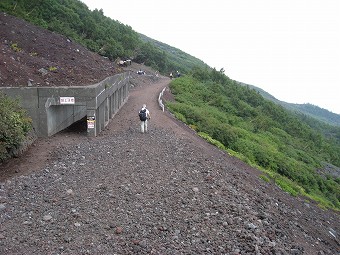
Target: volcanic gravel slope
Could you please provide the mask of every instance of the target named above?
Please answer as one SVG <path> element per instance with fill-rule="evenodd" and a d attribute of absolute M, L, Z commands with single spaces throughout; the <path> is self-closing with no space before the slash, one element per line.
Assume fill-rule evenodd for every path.
<path fill-rule="evenodd" d="M 108 76 L 114 75 L 120 71 L 111 61 L 99 55 L 89 51 L 82 46 L 65 37 L 29 23 L 0 11 L 0 87 L 12 87 L 41 86 L 47 87 L 56 86 L 65 86 L 86 85 L 93 84 L 102 80 Z"/>
<path fill-rule="evenodd" d="M 66 130 L 50 138 L 40 139 L 23 155 L 1 165 L 0 202 L 0 254 L 170 254 L 339 254 L 339 216 L 337 212 L 323 210 L 303 198 L 294 198 L 271 183 L 267 183 L 257 176 L 261 173 L 242 162 L 224 153 L 207 143 L 181 122 L 176 121 L 167 111 L 162 112 L 157 103 L 158 93 L 169 85 L 170 79 L 161 76 L 157 78 L 151 69 L 134 64 L 130 67 L 133 79 L 129 98 L 100 135 L 94 138 L 87 137 L 83 129 Z M 137 113 L 143 103 L 147 104 L 152 116 L 147 134 L 140 133 Z M 170 101 L 171 95 L 167 88 L 163 97 Z M 136 75 L 138 69 L 144 69 L 147 75 Z M 99 78 L 93 72 L 93 79 Z"/>

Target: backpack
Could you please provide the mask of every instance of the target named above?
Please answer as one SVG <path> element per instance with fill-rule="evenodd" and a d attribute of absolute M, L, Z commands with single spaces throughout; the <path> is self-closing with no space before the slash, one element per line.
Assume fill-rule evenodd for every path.
<path fill-rule="evenodd" d="M 142 109 L 141 111 L 140 109 L 139 116 L 141 121 L 146 121 L 147 118 L 146 109 Z"/>

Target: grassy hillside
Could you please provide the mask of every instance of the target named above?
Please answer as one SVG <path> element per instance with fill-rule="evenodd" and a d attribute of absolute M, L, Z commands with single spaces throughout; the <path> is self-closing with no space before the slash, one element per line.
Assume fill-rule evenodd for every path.
<path fill-rule="evenodd" d="M 258 87 L 240 82 L 240 85 L 247 86 L 259 92 L 263 97 L 268 99 L 280 105 L 281 105 L 287 109 L 297 113 L 298 115 L 302 115 L 303 119 L 306 115 L 307 116 L 327 124 L 340 127 L 340 114 L 336 114 L 331 112 L 327 110 L 311 104 L 293 104 L 278 100 L 267 92 Z"/>
<path fill-rule="evenodd" d="M 158 41 L 141 34 L 140 33 L 140 37 L 144 42 L 149 43 L 153 45 L 157 48 L 163 52 L 167 53 L 169 61 L 173 67 L 170 71 L 174 72 L 178 70 L 182 73 L 186 73 L 190 72 L 193 68 L 197 67 L 204 68 L 209 68 L 209 66 L 202 61 L 197 58 L 190 55 L 176 48 Z"/>
<path fill-rule="evenodd" d="M 284 108 L 265 99 L 254 90 L 241 86 L 236 82 L 230 79 L 221 72 L 214 70 L 196 70 L 192 75 L 174 80 L 171 84 L 171 90 L 175 96 L 176 101 L 166 103 L 176 117 L 189 125 L 207 140 L 250 164 L 261 169 L 280 186 L 285 190 L 294 195 L 302 194 L 310 197 L 326 206 L 340 209 L 339 199 L 340 195 L 339 185 L 340 179 L 329 175 L 323 177 L 316 172 L 326 162 L 330 163 L 335 166 L 340 167 L 340 128 L 328 137 L 312 127 Z"/>

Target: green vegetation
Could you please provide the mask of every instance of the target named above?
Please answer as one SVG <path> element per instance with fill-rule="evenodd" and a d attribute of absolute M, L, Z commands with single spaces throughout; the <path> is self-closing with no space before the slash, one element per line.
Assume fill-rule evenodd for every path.
<path fill-rule="evenodd" d="M 51 66 L 47 69 L 52 72 L 58 71 L 57 70 L 58 68 L 54 66 Z"/>
<path fill-rule="evenodd" d="M 2 0 L 0 3 L 0 10 L 12 15 L 22 18 L 34 24 L 66 36 L 91 50 L 109 58 L 112 62 L 118 58 L 126 59 L 129 58 L 138 63 L 142 63 L 153 68 L 163 74 L 167 74 L 172 71 L 179 69 L 183 75 L 195 65 L 203 67 L 205 65 L 202 61 L 176 49 L 141 35 L 136 32 L 129 26 L 112 19 L 105 16 L 102 9 L 90 11 L 86 5 L 80 1 L 76 0 L 33 0 L 29 1 L 23 0 Z"/>
<path fill-rule="evenodd" d="M 168 108 L 180 119 L 192 127 L 203 137 L 213 144 L 265 172 L 278 185 L 284 190 L 294 195 L 305 195 L 319 202 L 324 206 L 340 209 L 339 199 L 340 195 L 339 185 L 340 179 L 328 176 L 322 178 L 315 170 L 321 168 L 322 162 L 328 162 L 336 166 L 340 167 L 340 137 L 338 136 L 340 129 L 334 128 L 338 132 L 329 133 L 327 137 L 317 129 L 311 127 L 308 123 L 303 121 L 294 114 L 275 104 L 265 99 L 254 90 L 240 85 L 226 76 L 223 71 L 196 68 L 189 76 L 174 80 L 171 84 L 171 90 L 175 97 L 176 101 L 167 103 Z"/>
<path fill-rule="evenodd" d="M 22 49 L 20 47 L 19 48 L 17 43 L 13 43 L 12 45 L 11 43 L 11 49 L 16 52 L 21 52 Z"/>
<path fill-rule="evenodd" d="M 325 133 L 330 132 L 334 132 L 331 126 L 335 126 L 340 127 L 340 115 L 331 112 L 327 110 L 311 104 L 294 104 L 281 101 L 277 99 L 271 95 L 267 92 L 255 86 L 239 82 L 240 85 L 246 86 L 254 89 L 260 93 L 263 97 L 277 104 L 281 105 L 285 108 L 297 114 L 297 116 L 305 121 L 307 121 L 312 125 L 317 125 L 320 131 L 325 131 Z M 314 120 L 318 120 L 317 122 Z"/>
<path fill-rule="evenodd" d="M 200 60 L 178 49 L 158 41 L 150 38 L 144 35 L 140 34 L 140 38 L 145 42 L 154 46 L 158 49 L 159 52 L 163 52 L 165 53 L 167 57 L 168 66 L 168 70 L 169 72 L 173 72 L 176 70 L 180 70 L 182 74 L 183 73 L 187 73 L 191 71 L 194 67 L 208 68 L 207 64 Z M 157 62 L 156 60 L 155 58 L 155 62 Z M 146 64 L 148 63 L 147 61 Z"/>
<path fill-rule="evenodd" d="M 27 134 L 32 128 L 31 123 L 31 119 L 27 117 L 26 112 L 19 106 L 18 101 L 13 100 L 0 93 L 0 156 L 0 162 L 12 156 L 13 150 L 17 149 L 24 139 Z"/>
<path fill-rule="evenodd" d="M 265 175 L 260 175 L 260 178 L 264 180 L 265 182 L 269 183 L 270 182 L 270 178 L 269 178 Z"/>
<path fill-rule="evenodd" d="M 327 110 L 311 104 L 293 104 L 294 107 L 295 105 L 296 111 L 297 111 L 301 112 L 308 116 L 326 123 L 340 127 L 340 115 L 330 112 Z"/>

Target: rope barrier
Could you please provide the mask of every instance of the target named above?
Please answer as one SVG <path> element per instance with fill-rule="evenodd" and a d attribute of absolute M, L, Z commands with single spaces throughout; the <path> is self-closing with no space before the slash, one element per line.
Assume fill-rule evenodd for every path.
<path fill-rule="evenodd" d="M 163 89 L 159 95 L 158 100 L 159 105 L 161 108 L 164 113 L 164 103 L 163 105 L 162 100 L 163 94 L 166 88 L 163 88 Z"/>

